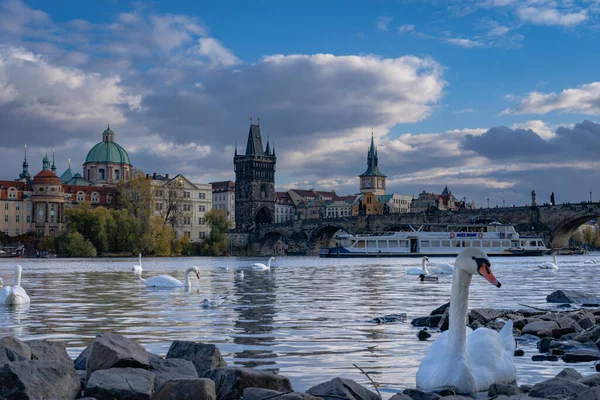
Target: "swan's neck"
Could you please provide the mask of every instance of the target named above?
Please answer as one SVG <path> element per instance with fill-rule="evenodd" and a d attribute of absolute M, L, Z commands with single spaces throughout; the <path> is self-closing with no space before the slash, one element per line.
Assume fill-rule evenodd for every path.
<path fill-rule="evenodd" d="M 189 276 L 193 271 L 194 273 L 194 269 L 190 267 L 191 268 L 186 269 L 185 274 L 184 286 L 187 287 L 191 287 L 191 282 Z"/>
<path fill-rule="evenodd" d="M 424 274 L 427 274 L 426 263 L 427 262 L 426 258 L 423 258 L 422 261 L 422 270 Z"/>
<path fill-rule="evenodd" d="M 557 263 L 556 253 L 554 253 L 553 256 L 553 260 L 555 265 L 559 265 Z"/>
<path fill-rule="evenodd" d="M 15 286 L 20 286 L 21 280 L 21 276 L 22 270 L 20 266 L 16 266 L 18 267 L 15 267 Z"/>
<path fill-rule="evenodd" d="M 142 263 L 142 256 L 140 252 L 139 257 L 139 264 L 141 267 Z"/>
<path fill-rule="evenodd" d="M 269 258 L 267 266 L 269 269 L 271 266 L 271 264 L 272 258 Z"/>
<path fill-rule="evenodd" d="M 466 318 L 468 307 L 469 287 L 471 282 L 472 276 L 458 268 L 454 267 L 453 280 L 451 292 L 451 298 L 449 316 L 449 325 L 448 348 L 451 353 L 456 354 L 464 354 L 466 351 Z"/>

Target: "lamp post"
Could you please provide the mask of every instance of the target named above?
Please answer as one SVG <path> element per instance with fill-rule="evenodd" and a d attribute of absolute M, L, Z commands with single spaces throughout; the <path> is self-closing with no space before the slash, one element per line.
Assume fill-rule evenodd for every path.
<path fill-rule="evenodd" d="M 489 210 L 489 204 L 490 200 L 488 196 L 487 201 L 487 207 Z"/>
<path fill-rule="evenodd" d="M 505 206 L 505 201 L 506 200 L 502 199 L 503 209 Z"/>
<path fill-rule="evenodd" d="M 590 196 L 590 203 L 592 203 L 592 191 L 589 192 Z"/>

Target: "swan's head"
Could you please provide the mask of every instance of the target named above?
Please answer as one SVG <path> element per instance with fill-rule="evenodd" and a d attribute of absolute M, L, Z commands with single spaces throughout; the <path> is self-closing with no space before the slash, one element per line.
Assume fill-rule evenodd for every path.
<path fill-rule="evenodd" d="M 22 266 L 20 265 L 16 265 L 14 269 L 15 273 L 16 274 L 20 274 L 22 271 Z"/>
<path fill-rule="evenodd" d="M 422 261 L 427 262 L 429 261 L 428 257 L 426 256 L 424 256 L 422 260 Z"/>
<path fill-rule="evenodd" d="M 273 261 L 275 261 L 275 257 L 272 256 L 270 259 Z"/>
<path fill-rule="evenodd" d="M 476 248 L 468 248 L 464 250 L 456 257 L 455 268 L 457 267 L 461 270 L 472 275 L 478 274 L 485 278 L 489 282 L 496 287 L 500 287 L 501 283 L 495 277 L 491 270 L 491 264 L 486 253 L 480 249 Z"/>
<path fill-rule="evenodd" d="M 194 272 L 197 278 L 200 279 L 199 271 L 200 273 L 200 271 L 198 267 L 194 266 L 195 267 L 190 268 L 188 273 L 193 272 Z"/>

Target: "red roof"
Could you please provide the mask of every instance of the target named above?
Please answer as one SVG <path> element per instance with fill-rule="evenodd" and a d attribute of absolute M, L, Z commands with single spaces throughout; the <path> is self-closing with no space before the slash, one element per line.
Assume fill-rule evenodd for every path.
<path fill-rule="evenodd" d="M 60 183 L 59 178 L 52 171 L 48 170 L 42 170 L 38 174 L 37 173 L 33 179 L 33 183 L 42 183 L 40 184 L 47 183 Z"/>

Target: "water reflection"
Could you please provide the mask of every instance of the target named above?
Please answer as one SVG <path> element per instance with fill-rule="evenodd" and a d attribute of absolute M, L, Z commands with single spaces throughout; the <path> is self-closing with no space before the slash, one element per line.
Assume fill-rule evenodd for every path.
<path fill-rule="evenodd" d="M 272 271 L 253 271 L 247 268 L 254 260 L 232 258 L 146 259 L 143 277 L 169 273 L 182 281 L 185 267 L 196 265 L 201 269 L 200 280 L 192 279 L 193 287 L 188 291 L 181 289 L 159 290 L 147 287 L 129 270 L 133 259 L 87 260 L 19 260 L 24 269 L 22 283 L 31 297 L 32 305 L 16 308 L 0 307 L 0 334 L 15 334 L 23 339 L 46 338 L 65 341 L 71 356 L 75 357 L 96 334 L 108 331 L 116 331 L 138 340 L 154 353 L 165 354 L 172 340 L 196 340 L 217 344 L 229 364 L 270 370 L 290 377 L 295 389 L 304 390 L 315 384 L 340 375 L 370 386 L 368 379 L 352 366 L 358 364 L 381 384 L 384 397 L 389 397 L 395 390 L 414 385 L 414 375 L 431 342 L 419 342 L 416 337 L 417 330 L 410 325 L 410 319 L 427 314 L 435 307 L 449 300 L 451 277 L 443 275 L 437 284 L 422 283 L 403 273 L 407 266 L 421 266 L 418 259 L 360 259 L 348 260 L 290 257 L 279 259 Z M 495 274 L 504 285 L 499 290 L 478 277 L 474 278 L 470 294 L 470 307 L 521 308 L 520 303 L 546 308 L 545 297 L 555 289 L 577 289 L 597 293 L 597 266 L 582 263 L 591 256 L 559 257 L 559 271 L 538 270 L 539 258 L 492 259 Z M 517 359 L 519 383 L 533 382 L 555 374 L 564 367 L 563 363 L 533 363 L 530 356 L 536 352 L 535 342 L 521 345 L 527 355 Z M 409 314 L 407 322 L 379 325 L 368 322 L 373 317 L 402 312 Z M 0 260 L 0 275 L 7 283 L 12 281 L 14 260 Z M 201 300 L 215 295 L 227 296 L 226 302 L 217 308 L 202 308 Z M 571 365 L 583 373 L 592 373 L 591 363 Z M 244 267 L 244 278 L 234 272 Z"/>

